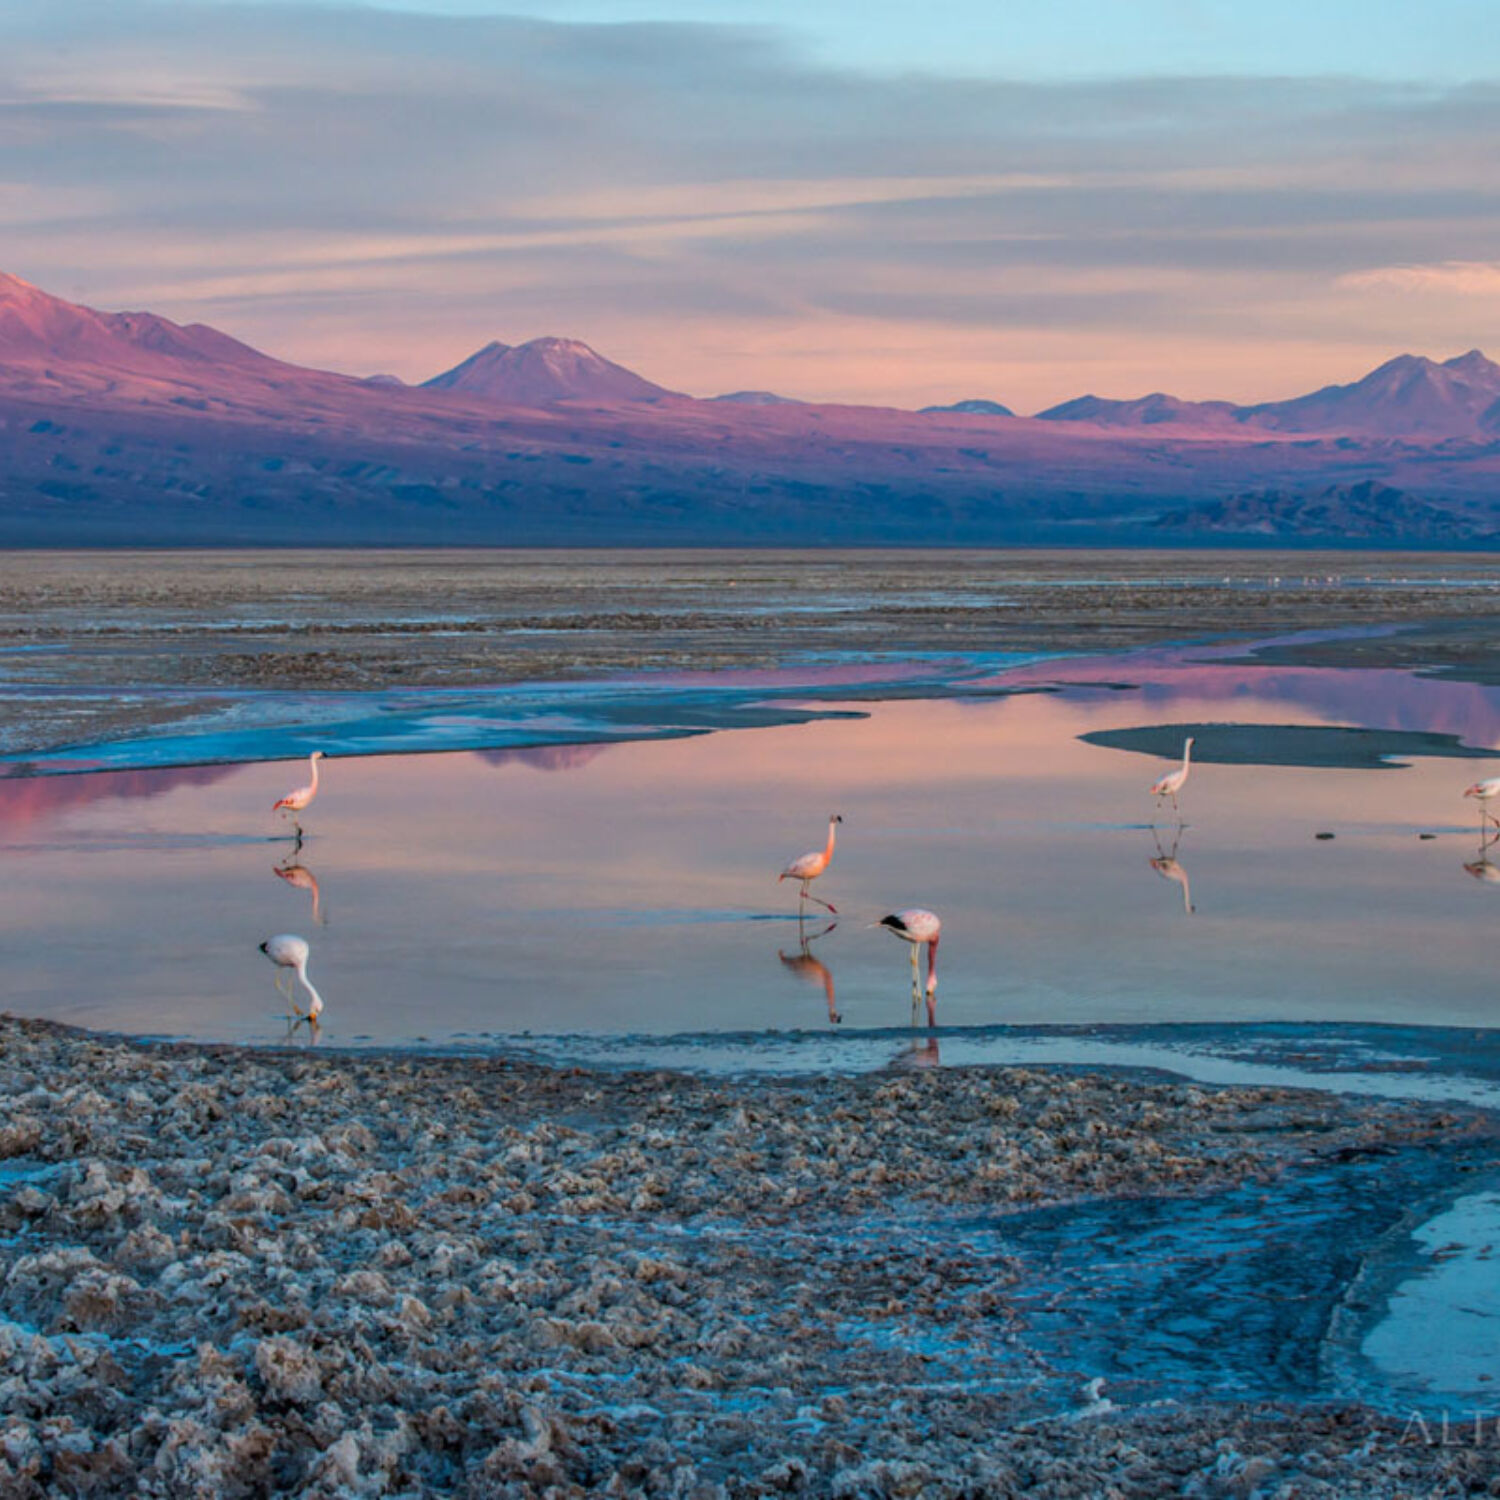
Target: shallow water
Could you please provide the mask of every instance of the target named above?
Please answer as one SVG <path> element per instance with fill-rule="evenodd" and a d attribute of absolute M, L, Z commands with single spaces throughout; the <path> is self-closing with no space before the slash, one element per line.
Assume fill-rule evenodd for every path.
<path fill-rule="evenodd" d="M 499 1049 L 593 1065 L 810 1072 L 1002 1062 L 1167 1071 L 1212 1082 L 1284 1084 L 1500 1107 L 1500 998 L 1494 976 L 1500 847 L 1484 848 L 1463 786 L 1495 769 L 1485 752 L 1500 740 L 1500 689 L 1397 672 L 1257 665 L 1241 643 L 1086 659 L 935 655 L 904 662 L 833 653 L 770 672 L 342 696 L 336 722 L 318 694 L 209 694 L 168 728 L 69 750 L 37 769 L 119 768 L 0 779 L 0 943 L 6 1009 L 124 1033 L 280 1043 L 288 1029 L 259 941 L 279 931 L 305 934 L 326 1008 L 319 1044 Z M 1019 1257 L 1035 1292 L 1018 1309 L 1024 1336 L 927 1348 L 934 1380 L 1022 1382 L 1067 1407 L 1090 1378 L 1105 1378 L 1104 1399 L 1343 1394 L 1430 1410 L 1483 1391 L 1495 1313 L 1489 1291 L 1496 1197 L 1484 1167 L 1434 1151 L 1327 1172 L 1314 1166 L 1203 1199 L 1087 1204 L 965 1225 L 913 1223 L 898 1233 L 952 1235 L 965 1254 Z M 935 1030 L 914 1006 L 906 947 L 869 924 L 890 909 L 920 903 L 944 918 Z M 305 776 L 302 763 L 256 759 L 322 745 L 334 751 L 298 850 L 269 806 Z M 844 815 L 835 860 L 814 889 L 840 908 L 836 919 L 775 881 L 786 860 L 820 843 L 831 811 Z M 1145 792 L 1190 732 L 1200 753 L 1176 818 Z M 920 1338 L 876 1319 L 850 1338 Z"/>
<path fill-rule="evenodd" d="M 0 780 L 6 894 L 0 918 L 10 1010 L 125 1032 L 270 1042 L 285 1035 L 271 970 L 255 946 L 276 931 L 306 934 L 325 1009 L 324 1044 L 477 1044 L 523 1035 L 735 1036 L 738 1055 L 770 1032 L 880 1032 L 913 1020 L 906 946 L 868 925 L 890 909 L 921 904 L 941 913 L 939 1027 L 1296 1022 L 1489 1028 L 1499 1016 L 1492 932 L 1500 869 L 1480 848 L 1474 806 L 1458 794 L 1489 766 L 1471 757 L 1500 736 L 1500 691 L 1396 673 L 1260 668 L 1203 649 L 1086 660 L 966 664 L 953 686 L 964 697 L 838 702 L 868 684 L 810 683 L 811 715 L 784 681 L 760 681 L 768 727 L 687 738 L 332 759 L 300 853 L 278 829 L 269 804 L 305 777 L 299 764 L 207 765 Z M 1145 792 L 1167 760 L 1079 738 L 1154 726 L 1145 743 L 1165 749 L 1195 730 L 1203 756 L 1182 797 L 1183 828 Z M 1277 761 L 1291 728 L 1335 724 L 1375 730 L 1343 764 L 1244 764 L 1246 744 Z M 840 909 L 836 920 L 775 879 L 787 859 L 820 843 L 830 811 L 845 817 L 835 861 L 814 889 Z M 712 722 L 727 688 L 677 682 L 670 708 Z M 1396 769 L 1371 753 L 1433 748 L 1411 732 L 1447 734 L 1451 743 Z M 151 741 L 118 743 L 109 753 L 150 764 L 159 752 Z M 757 712 L 754 684 L 741 684 L 735 712 Z"/>

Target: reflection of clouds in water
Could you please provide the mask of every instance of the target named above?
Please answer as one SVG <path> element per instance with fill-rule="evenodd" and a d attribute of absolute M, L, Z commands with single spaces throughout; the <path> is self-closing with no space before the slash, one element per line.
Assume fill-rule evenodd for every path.
<path fill-rule="evenodd" d="M 609 743 L 580 743 L 550 746 L 505 748 L 475 751 L 477 758 L 489 765 L 500 766 L 518 764 L 542 771 L 565 771 L 579 768 L 591 762 L 613 746 Z"/>
<path fill-rule="evenodd" d="M 1004 674 L 998 681 L 1008 686 L 1059 687 L 1102 692 L 1124 683 L 1133 684 L 1141 702 L 1162 710 L 1179 701 L 1297 706 L 1320 718 L 1378 729 L 1454 734 L 1471 746 L 1500 745 L 1500 689 L 1393 669 L 1282 667 L 1196 661 L 1204 648 L 1191 648 L 1181 653 L 1152 652 L 1114 657 L 1036 663 Z"/>
<path fill-rule="evenodd" d="M 85 773 L 62 776 L 8 776 L 0 779 L 0 829 L 19 830 L 54 818 L 71 809 L 110 799 L 139 799 L 161 796 L 181 787 L 211 785 L 234 774 L 239 768 L 231 765 L 212 765 L 114 772 Z"/>

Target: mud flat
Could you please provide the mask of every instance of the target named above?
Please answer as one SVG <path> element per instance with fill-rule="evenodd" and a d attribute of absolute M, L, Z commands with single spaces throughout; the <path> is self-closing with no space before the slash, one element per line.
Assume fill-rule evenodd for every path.
<path fill-rule="evenodd" d="M 1162 1334 L 1147 1312 L 1083 1338 L 1067 1326 L 1074 1300 L 1038 1270 L 1036 1216 L 1231 1198 L 1276 1201 L 1281 1183 L 1301 1180 L 1322 1204 L 1352 1172 L 1350 1199 L 1365 1205 L 1402 1163 L 1448 1152 L 1456 1169 L 1493 1154 L 1487 1116 L 1291 1092 L 1012 1068 L 883 1072 L 852 1079 L 710 1081 L 678 1075 L 551 1069 L 498 1059 L 373 1056 L 126 1043 L 9 1017 L 0 1024 L 0 1487 L 5 1496 L 463 1495 L 1382 1496 L 1470 1492 L 1490 1482 L 1491 1447 L 1414 1441 L 1407 1417 L 1355 1404 L 1248 1398 L 1242 1377 L 1196 1393 L 1152 1367 L 1104 1384 L 1092 1343 L 1128 1348 Z M 1262 1299 L 1319 1322 L 1321 1302 L 1307 1288 L 1266 1287 Z M 1323 1259 L 1305 1224 L 1295 1223 L 1298 1261 Z"/>
<path fill-rule="evenodd" d="M 1219 552 L 965 551 L 947 552 L 132 552 L 0 554 L 0 750 L 26 752 L 150 731 L 203 711 L 204 702 L 174 703 L 159 690 L 289 693 L 585 680 L 620 673 L 771 667 L 811 656 L 952 652 L 1104 652 L 1211 635 L 1258 637 L 1343 626 L 1447 624 L 1404 645 L 1354 647 L 1360 663 L 1500 670 L 1500 560 L 1485 555 Z"/>

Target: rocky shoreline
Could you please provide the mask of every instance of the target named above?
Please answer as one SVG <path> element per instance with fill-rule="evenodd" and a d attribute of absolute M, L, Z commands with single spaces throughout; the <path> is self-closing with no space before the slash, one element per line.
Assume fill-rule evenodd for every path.
<path fill-rule="evenodd" d="M 857 1078 L 708 1080 L 667 1073 L 605 1074 L 506 1061 L 135 1043 L 7 1017 L 0 1028 L 0 1493 L 7 1496 L 466 1495 L 1379 1496 L 1489 1492 L 1490 1449 L 1414 1442 L 1405 1421 L 1361 1407 L 1209 1402 L 1117 1409 L 1083 1371 L 1042 1369 L 1031 1350 L 1014 1257 L 967 1255 L 952 1228 L 1038 1205 L 1148 1195 L 1201 1195 L 1317 1162 L 1322 1166 L 1493 1133 L 1487 1116 L 1302 1093 L 1010 1068 L 886 1072 Z M 1058 1381 L 1076 1394 L 1059 1410 Z"/>

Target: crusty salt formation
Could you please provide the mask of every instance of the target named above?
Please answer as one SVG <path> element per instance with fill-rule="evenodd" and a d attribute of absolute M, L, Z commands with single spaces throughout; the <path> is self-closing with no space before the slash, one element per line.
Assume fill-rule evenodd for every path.
<path fill-rule="evenodd" d="M 1025 1268 L 966 1229 L 1019 1206 L 1155 1193 L 1191 1194 L 1274 1174 L 1312 1155 L 1326 1161 L 1488 1128 L 1481 1119 L 1298 1094 L 990 1068 L 807 1081 L 707 1081 L 666 1074 L 609 1075 L 477 1059 L 325 1055 L 118 1043 L 37 1023 L 0 1020 L 0 1495 L 663 1495 L 1394 1496 L 1462 1477 L 1484 1454 L 1402 1442 L 1402 1424 L 1363 1409 L 1201 1404 L 1132 1411 L 1084 1394 L 1084 1375 L 1038 1357 L 1018 1300 Z"/>

